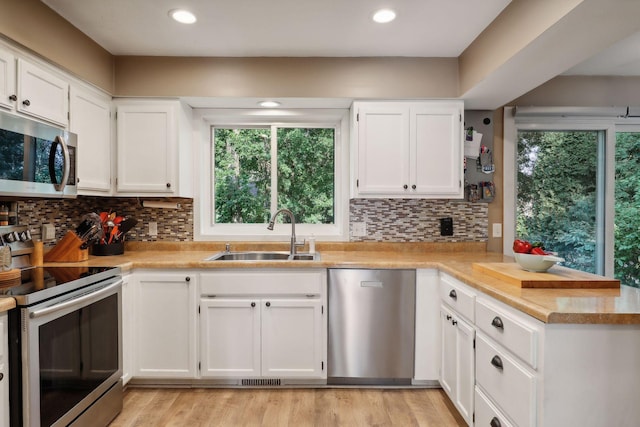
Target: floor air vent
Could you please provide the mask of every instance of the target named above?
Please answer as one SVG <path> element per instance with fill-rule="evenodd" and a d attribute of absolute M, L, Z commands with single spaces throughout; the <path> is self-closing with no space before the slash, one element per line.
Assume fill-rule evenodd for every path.
<path fill-rule="evenodd" d="M 241 383 L 244 386 L 280 386 L 281 384 L 281 380 L 279 379 L 243 379 Z"/>

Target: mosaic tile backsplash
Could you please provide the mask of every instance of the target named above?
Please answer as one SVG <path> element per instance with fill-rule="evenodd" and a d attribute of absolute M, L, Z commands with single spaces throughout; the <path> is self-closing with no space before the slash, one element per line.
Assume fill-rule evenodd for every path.
<path fill-rule="evenodd" d="M 137 218 L 138 222 L 134 228 L 126 234 L 126 239 L 134 241 L 188 241 L 193 240 L 193 200 L 181 198 L 145 199 L 146 200 L 159 200 L 181 204 L 180 209 L 143 208 L 138 198 L 111 198 L 80 196 L 75 199 L 31 199 L 18 201 L 18 215 L 20 224 L 29 226 L 32 234 L 36 239 L 41 237 L 41 224 L 46 223 L 54 224 L 56 229 L 56 240 L 60 239 L 70 230 L 74 230 L 79 224 L 83 215 L 91 212 L 112 211 L 121 216 Z M 148 234 L 149 222 L 157 222 L 158 228 L 158 236 L 152 236 Z M 45 242 L 47 246 L 56 242 Z"/>
<path fill-rule="evenodd" d="M 357 222 L 366 222 L 366 237 L 354 236 L 350 227 L 350 241 L 407 242 L 454 242 L 487 241 L 488 225 L 488 205 L 484 203 L 471 203 L 463 201 L 420 199 L 352 199 L 349 206 L 350 224 Z M 28 225 L 33 236 L 39 240 L 41 233 L 41 225 L 48 222 L 56 226 L 56 240 L 62 238 L 68 230 L 73 230 L 78 226 L 83 215 L 90 212 L 113 211 L 122 216 L 136 218 L 139 222 L 127 235 L 127 241 L 193 241 L 193 200 L 180 198 L 144 199 L 180 203 L 181 209 L 173 209 L 143 208 L 138 198 L 111 198 L 80 196 L 76 199 L 26 199 L 18 201 L 18 215 L 20 224 Z M 440 218 L 453 217 L 453 236 L 440 236 Z M 148 234 L 148 222 L 158 222 L 158 236 L 152 236 Z M 47 246 L 53 245 L 56 241 L 46 242 Z"/>
<path fill-rule="evenodd" d="M 488 205 L 484 203 L 472 203 L 464 201 L 450 200 L 415 199 L 351 199 L 350 204 L 350 241 L 429 242 L 456 242 L 487 241 L 488 235 Z M 453 221 L 453 236 L 440 236 L 440 218 L 452 217 Z M 353 236 L 353 222 L 366 222 L 366 237 Z"/>

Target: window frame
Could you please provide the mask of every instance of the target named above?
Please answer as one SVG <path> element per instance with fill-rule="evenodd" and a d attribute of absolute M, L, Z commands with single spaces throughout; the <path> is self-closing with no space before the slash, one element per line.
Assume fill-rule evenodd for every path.
<path fill-rule="evenodd" d="M 607 277 L 614 277 L 614 225 L 615 203 L 615 151 L 616 123 L 620 122 L 614 117 L 607 117 L 603 115 L 584 117 L 586 116 L 554 113 L 545 114 L 543 109 L 537 114 L 515 116 L 515 107 L 504 107 L 504 194 L 503 217 L 504 224 L 503 243 L 503 254 L 512 255 L 512 245 L 516 232 L 517 164 L 517 134 L 519 130 L 536 131 L 604 131 L 604 139 L 598 148 L 598 156 L 596 218 L 596 272 Z"/>
<path fill-rule="evenodd" d="M 208 109 L 195 111 L 194 122 L 197 126 L 199 146 L 196 152 L 196 192 L 194 200 L 194 240 L 199 241 L 282 241 L 291 236 L 291 225 L 287 223 L 276 223 L 273 231 L 267 230 L 267 224 L 214 224 L 213 176 L 214 166 L 212 147 L 214 127 L 261 127 L 265 126 L 290 127 L 330 127 L 335 129 L 334 173 L 334 199 L 335 207 L 333 224 L 296 224 L 296 233 L 301 239 L 312 235 L 320 240 L 335 241 L 342 241 L 348 238 L 349 124 L 349 109 L 298 109 L 294 110 L 234 109 Z"/>

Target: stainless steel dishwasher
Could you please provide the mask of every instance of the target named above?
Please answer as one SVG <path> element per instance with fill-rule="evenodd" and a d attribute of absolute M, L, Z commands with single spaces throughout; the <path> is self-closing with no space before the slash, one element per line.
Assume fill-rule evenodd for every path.
<path fill-rule="evenodd" d="M 354 384 L 393 385 L 410 384 L 414 368 L 415 292 L 416 275 L 414 270 L 333 269 L 329 269 L 328 282 L 328 384 Z"/>

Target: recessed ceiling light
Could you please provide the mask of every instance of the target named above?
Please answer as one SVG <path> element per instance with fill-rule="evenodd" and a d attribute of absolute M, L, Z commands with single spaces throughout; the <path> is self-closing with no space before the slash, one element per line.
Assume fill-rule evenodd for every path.
<path fill-rule="evenodd" d="M 169 15 L 175 20 L 180 23 L 187 24 L 192 24 L 196 22 L 196 18 L 194 14 L 189 11 L 182 9 L 174 9 L 169 11 Z"/>
<path fill-rule="evenodd" d="M 378 23 L 387 23 L 392 21 L 396 18 L 396 14 L 393 10 L 387 9 L 381 9 L 376 12 L 373 16 L 373 20 Z"/>
<path fill-rule="evenodd" d="M 281 105 L 280 102 L 274 101 L 262 101 L 258 103 L 261 107 L 265 107 L 270 108 L 277 107 Z"/>

